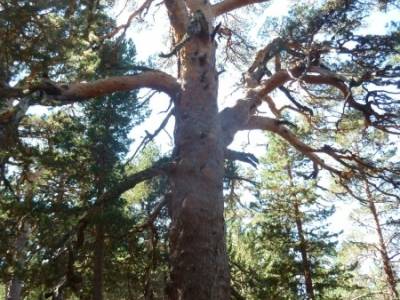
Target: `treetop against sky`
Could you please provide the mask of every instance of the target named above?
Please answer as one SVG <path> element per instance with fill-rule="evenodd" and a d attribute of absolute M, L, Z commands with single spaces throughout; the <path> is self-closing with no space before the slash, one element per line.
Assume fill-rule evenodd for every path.
<path fill-rule="evenodd" d="M 168 21 L 162 10 L 157 10 L 152 17 L 155 22 L 146 22 L 142 25 L 134 26 L 127 28 L 126 36 L 137 42 L 136 46 L 138 54 L 138 60 L 144 62 L 149 60 L 162 65 L 166 62 L 158 56 L 160 53 L 169 47 Z M 290 7 L 295 2 L 287 1 L 270 1 L 269 5 L 262 9 L 250 12 L 243 9 L 239 12 L 237 16 L 250 15 L 252 26 L 249 32 L 249 36 L 253 44 L 260 47 L 265 43 L 265 39 L 270 40 L 278 35 L 271 31 L 268 36 L 262 35 L 262 28 L 269 18 L 282 18 L 286 16 Z M 240 83 L 243 69 L 248 65 L 242 65 L 242 70 L 235 67 L 228 60 L 224 67 L 227 71 L 220 75 L 219 104 L 220 111 L 227 106 L 231 106 L 235 104 L 236 99 L 243 97 L 245 92 L 242 88 L 238 88 L 238 83 Z M 377 7 L 375 7 L 372 14 L 365 18 L 364 26 L 356 30 L 361 34 L 366 35 L 371 34 L 382 35 L 386 33 L 391 22 L 399 18 L 399 12 L 394 9 L 387 11 L 383 11 Z M 145 135 L 145 130 L 152 132 L 156 130 L 163 117 L 158 113 L 166 109 L 160 104 L 163 103 L 167 107 L 168 100 L 164 98 L 158 98 L 163 96 L 159 94 L 154 96 L 150 102 L 151 108 L 155 113 L 142 125 L 143 129 L 138 129 Z M 127 1 L 118 1 L 113 9 L 111 14 L 117 17 L 117 25 L 124 25 L 135 8 L 126 9 Z M 262 154 L 264 150 L 264 146 L 257 150 L 256 143 L 248 143 L 248 133 L 240 131 L 234 141 L 235 148 L 249 147 L 248 151 Z M 155 139 L 159 140 L 161 145 L 171 145 L 170 135 L 161 132 Z M 284 95 L 276 94 L 275 97 L 279 98 L 280 106 L 289 104 L 289 100 Z M 265 135 L 254 132 L 250 136 L 254 136 L 253 140 L 260 140 Z M 259 110 L 271 115 L 266 104 L 263 104 Z M 173 130 L 173 119 L 170 119 L 168 130 L 171 134 Z M 167 70 L 174 74 L 174 65 L 170 65 Z M 316 1 L 310 1 L 310 5 L 318 2 Z M 137 145 L 133 145 L 131 149 L 136 149 Z M 138 130 L 131 134 L 138 135 Z M 136 143 L 141 142 L 136 139 Z M 170 146 L 164 149 L 170 149 Z M 138 2 L 135 6 L 139 6 Z"/>

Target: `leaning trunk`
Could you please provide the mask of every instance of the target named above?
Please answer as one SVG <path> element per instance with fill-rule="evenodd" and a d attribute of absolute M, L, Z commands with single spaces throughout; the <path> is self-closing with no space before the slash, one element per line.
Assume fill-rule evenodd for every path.
<path fill-rule="evenodd" d="M 396 288 L 396 277 L 393 269 L 391 263 L 388 253 L 386 245 L 384 240 L 381 226 L 377 210 L 367 183 L 365 185 L 367 194 L 368 202 L 368 206 L 373 217 L 375 225 L 375 229 L 378 236 L 379 244 L 379 252 L 380 252 L 383 265 L 384 272 L 386 276 L 386 279 L 391 299 L 399 299 L 399 294 Z"/>
<path fill-rule="evenodd" d="M 171 185 L 172 197 L 169 209 L 171 217 L 170 243 L 171 281 L 168 291 L 169 299 L 177 300 L 184 299 L 197 300 L 230 299 L 230 284 L 228 264 L 225 242 L 223 191 L 223 167 L 224 163 L 223 146 L 219 138 L 221 129 L 218 117 L 217 97 L 218 83 L 217 73 L 215 67 L 215 43 L 208 37 L 195 37 L 190 41 L 182 52 L 181 60 L 182 93 L 176 101 L 175 147 L 176 169 L 171 178 Z"/>
<path fill-rule="evenodd" d="M 297 228 L 299 238 L 300 246 L 300 251 L 302 259 L 302 264 L 303 272 L 305 280 L 305 284 L 307 296 L 308 299 L 315 299 L 312 277 L 310 262 L 309 262 L 307 250 L 307 244 L 304 235 L 303 227 L 300 210 L 299 208 L 299 204 L 295 202 L 294 204 L 295 216 L 295 220 Z"/>

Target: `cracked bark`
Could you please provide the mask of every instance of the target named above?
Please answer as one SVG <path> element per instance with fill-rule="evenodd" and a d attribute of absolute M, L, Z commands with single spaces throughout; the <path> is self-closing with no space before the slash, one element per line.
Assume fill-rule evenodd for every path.
<path fill-rule="evenodd" d="M 224 211 L 222 188 L 223 188 L 224 149 L 222 141 L 218 138 L 221 134 L 221 126 L 218 116 L 217 96 L 218 86 L 218 79 L 215 63 L 215 43 L 208 37 L 199 37 L 191 39 L 180 52 L 181 59 L 182 93 L 176 101 L 175 148 L 176 169 L 170 175 L 172 197 L 169 207 L 169 212 L 171 217 L 170 236 L 170 251 L 171 273 L 170 284 L 167 290 L 169 299 L 178 300 L 188 299 L 205 300 L 224 300 L 230 299 L 230 283 L 228 261 L 225 244 Z M 188 5 L 191 11 L 197 7 L 205 6 L 203 1 L 191 1 Z M 209 11 L 209 7 L 205 7 L 204 11 Z M 213 20 L 208 20 L 210 25 Z"/>

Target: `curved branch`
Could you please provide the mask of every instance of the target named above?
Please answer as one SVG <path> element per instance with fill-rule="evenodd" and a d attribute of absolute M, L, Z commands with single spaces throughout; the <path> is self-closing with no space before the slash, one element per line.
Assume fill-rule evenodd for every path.
<path fill-rule="evenodd" d="M 232 142 L 237 131 L 241 129 L 248 121 L 250 116 L 254 114 L 257 108 L 261 103 L 261 99 L 258 99 L 257 94 L 250 91 L 247 94 L 248 98 L 238 100 L 234 106 L 226 108 L 219 113 L 219 117 L 223 134 L 222 135 L 222 141 L 225 148 Z"/>
<path fill-rule="evenodd" d="M 105 36 L 104 35 L 103 40 L 105 39 L 109 39 L 113 37 L 117 34 L 122 30 L 123 30 L 123 35 L 124 35 L 131 24 L 133 19 L 138 16 L 145 15 L 148 11 L 153 1 L 154 0 L 146 0 L 140 7 L 129 15 L 127 22 L 114 28 L 114 29 Z"/>
<path fill-rule="evenodd" d="M 225 151 L 224 153 L 225 159 L 231 160 L 233 161 L 238 160 L 249 164 L 255 168 L 257 168 L 257 163 L 258 165 L 259 161 L 256 156 L 251 153 L 241 152 L 229 149 L 225 149 Z"/>
<path fill-rule="evenodd" d="M 373 109 L 369 103 L 363 104 L 358 103 L 354 98 L 349 88 L 344 81 L 333 73 L 325 74 L 326 72 L 315 75 L 303 74 L 304 70 L 304 66 L 299 66 L 289 70 L 282 70 L 276 73 L 266 80 L 262 82 L 262 87 L 258 89 L 259 97 L 263 97 L 275 89 L 280 87 L 290 80 L 300 80 L 306 83 L 313 84 L 324 84 L 332 86 L 340 90 L 345 99 L 345 104 L 347 104 L 351 107 L 361 112 L 364 116 L 367 125 L 371 125 L 379 129 L 384 130 L 381 126 L 377 125 L 372 122 L 371 117 L 375 117 L 378 121 L 384 119 L 389 115 L 381 115 Z M 311 68 L 311 71 L 319 72 L 322 68 Z"/>
<path fill-rule="evenodd" d="M 341 175 L 341 171 L 334 168 L 328 165 L 315 153 L 316 149 L 313 148 L 304 143 L 293 133 L 286 127 L 282 125 L 282 122 L 273 118 L 257 116 L 251 116 L 247 124 L 240 130 L 251 130 L 255 129 L 266 130 L 275 133 L 279 135 L 300 152 L 306 156 L 312 161 L 327 170 L 337 175 Z"/>
<path fill-rule="evenodd" d="M 373 110 L 370 104 L 360 104 L 354 99 L 350 89 L 343 81 L 343 80 L 339 78 L 332 73 L 332 75 L 325 75 L 322 73 L 318 75 L 304 75 L 302 78 L 303 81 L 310 84 L 324 84 L 332 86 L 338 89 L 343 95 L 345 99 L 345 104 L 347 103 L 349 106 L 361 112 L 364 116 L 367 125 L 373 125 L 371 119 L 372 116 L 379 120 L 386 116 L 380 114 Z"/>
<path fill-rule="evenodd" d="M 269 0 L 224 0 L 212 6 L 212 9 L 215 17 L 220 15 L 245 6 L 257 3 L 267 2 Z"/>
<path fill-rule="evenodd" d="M 168 74 L 158 71 L 147 71 L 136 75 L 128 76 L 117 76 L 99 80 L 88 83 L 74 83 L 67 86 L 61 86 L 61 94 L 55 97 L 56 100 L 67 101 L 78 101 L 105 95 L 115 92 L 124 91 L 129 91 L 141 88 L 148 88 L 163 92 L 164 92 L 174 99 L 180 90 L 180 87 L 175 78 Z"/>
<path fill-rule="evenodd" d="M 75 248 L 79 248 L 82 244 L 83 240 L 83 232 L 89 223 L 91 218 L 99 212 L 103 205 L 119 197 L 123 193 L 134 187 L 138 184 L 142 182 L 167 173 L 173 166 L 172 162 L 161 165 L 156 163 L 157 164 L 149 168 L 130 175 L 116 185 L 111 189 L 100 196 L 97 200 L 94 205 L 89 207 L 80 217 L 77 223 L 73 228 L 63 235 L 58 244 L 58 248 L 64 248 L 67 243 L 70 242 L 71 238 L 75 235 L 77 236 L 77 240 Z M 161 204 L 160 210 L 164 204 Z"/>
<path fill-rule="evenodd" d="M 249 119 L 256 111 L 258 106 L 265 100 L 268 104 L 270 99 L 268 95 L 270 92 L 284 84 L 294 76 L 300 76 L 303 71 L 303 67 L 299 66 L 289 70 L 282 70 L 276 73 L 268 79 L 264 81 L 262 85 L 256 88 L 252 88 L 248 90 L 245 99 L 238 100 L 234 106 L 225 109 L 219 113 L 223 132 L 223 141 L 225 146 L 228 146 L 233 140 L 234 136 L 238 130 L 243 130 L 243 127 L 247 124 Z"/>
<path fill-rule="evenodd" d="M 168 173 L 173 167 L 173 163 L 167 163 L 162 165 L 156 164 L 156 165 L 142 171 L 132 174 L 128 176 L 123 180 L 117 184 L 111 189 L 98 198 L 96 202 L 93 207 L 98 207 L 102 204 L 109 202 L 109 201 L 118 197 L 125 192 L 134 187 L 138 184 L 146 180 L 148 180 L 157 176 L 163 175 Z"/>
<path fill-rule="evenodd" d="M 78 83 L 64 84 L 59 84 L 50 80 L 46 79 L 26 92 L 23 88 L 14 88 L 12 95 L 16 97 L 32 93 L 36 91 L 44 92 L 50 100 L 56 100 L 55 102 L 42 99 L 35 101 L 39 104 L 46 105 L 61 105 L 72 102 L 77 102 L 96 97 L 107 95 L 115 92 L 126 91 L 142 88 L 148 88 L 167 93 L 173 100 L 180 91 L 180 87 L 176 79 L 172 76 L 163 72 L 154 70 L 150 70 L 134 75 L 117 76 L 86 83 L 82 82 Z"/>
<path fill-rule="evenodd" d="M 274 74 L 269 78 L 261 82 L 261 86 L 262 87 L 258 88 L 258 93 L 260 97 L 263 97 L 284 84 L 290 80 L 295 80 L 299 78 L 303 73 L 305 69 L 304 66 L 298 66 L 289 70 L 289 69 L 279 71 Z"/>

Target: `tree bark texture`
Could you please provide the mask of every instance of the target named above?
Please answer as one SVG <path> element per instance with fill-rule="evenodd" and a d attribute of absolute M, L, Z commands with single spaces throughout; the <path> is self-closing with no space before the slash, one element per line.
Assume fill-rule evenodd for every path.
<path fill-rule="evenodd" d="M 172 197 L 169 208 L 171 218 L 170 237 L 170 245 L 171 281 L 168 291 L 168 299 L 179 300 L 187 299 L 194 300 L 219 300 L 230 299 L 230 283 L 228 261 L 225 243 L 223 191 L 223 178 L 224 156 L 223 143 L 218 138 L 221 133 L 221 127 L 218 115 L 217 96 L 218 86 L 218 77 L 215 66 L 215 42 L 208 36 L 194 36 L 180 53 L 181 63 L 182 93 L 176 100 L 175 146 L 174 155 L 177 162 L 175 169 L 170 177 Z"/>

